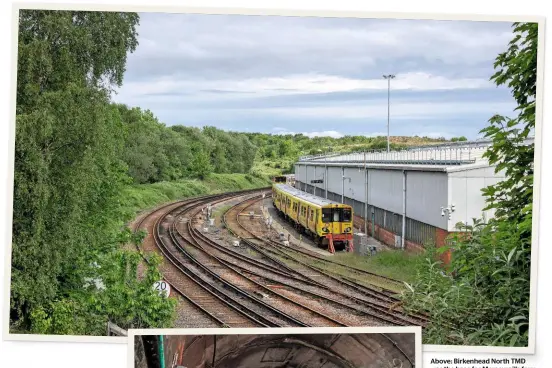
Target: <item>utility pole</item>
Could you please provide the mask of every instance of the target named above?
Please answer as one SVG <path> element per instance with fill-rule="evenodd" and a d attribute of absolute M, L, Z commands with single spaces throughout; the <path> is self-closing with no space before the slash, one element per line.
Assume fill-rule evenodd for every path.
<path fill-rule="evenodd" d="M 327 200 L 328 196 L 328 172 L 327 159 L 329 152 L 330 147 L 328 147 L 328 150 L 325 156 L 325 172 L 324 176 L 325 192 L 325 197 Z"/>
<path fill-rule="evenodd" d="M 317 178 L 316 171 L 316 165 L 312 166 L 314 167 L 314 176 L 315 182 L 313 186 L 313 195 L 316 196 L 317 183 L 316 182 Z"/>
<path fill-rule="evenodd" d="M 344 166 L 342 166 L 342 190 L 341 203 L 344 203 L 344 199 L 345 179 L 344 170 Z"/>
<path fill-rule="evenodd" d="M 366 165 L 366 151 L 364 151 L 364 173 L 365 181 L 364 185 L 365 187 L 365 196 L 364 217 L 364 235 L 365 233 L 367 237 L 368 235 L 367 228 L 368 212 L 367 214 L 368 208 L 368 177 Z"/>
<path fill-rule="evenodd" d="M 383 75 L 383 78 L 387 80 L 388 84 L 388 110 L 387 129 L 387 152 L 390 152 L 390 138 L 389 133 L 390 109 L 390 81 L 395 78 L 395 75 L 391 74 L 387 75 Z"/>

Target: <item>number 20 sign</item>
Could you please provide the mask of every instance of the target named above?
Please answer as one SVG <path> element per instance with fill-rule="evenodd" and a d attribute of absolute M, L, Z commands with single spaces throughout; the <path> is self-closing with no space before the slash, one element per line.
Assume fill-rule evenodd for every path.
<path fill-rule="evenodd" d="M 153 289 L 158 291 L 160 294 L 166 296 L 164 297 L 168 297 L 170 294 L 170 286 L 166 281 L 162 280 L 158 281 L 156 281 L 153 285 Z"/>

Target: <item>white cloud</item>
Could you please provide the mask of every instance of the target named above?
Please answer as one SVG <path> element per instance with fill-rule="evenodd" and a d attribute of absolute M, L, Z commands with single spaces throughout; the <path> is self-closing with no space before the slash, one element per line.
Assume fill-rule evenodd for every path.
<path fill-rule="evenodd" d="M 314 70 L 327 74 L 361 72 L 372 66 L 394 66 L 393 62 L 398 59 L 416 59 L 421 62 L 436 62 L 442 64 L 468 66 L 494 59 L 498 53 L 504 51 L 512 35 L 508 22 L 433 21 L 429 20 L 353 19 L 296 17 L 185 15 L 173 14 L 147 14 L 142 17 L 139 29 L 140 43 L 136 53 L 130 56 L 131 66 L 154 70 L 156 75 L 172 75 L 179 71 L 193 78 L 199 77 L 214 78 L 213 75 L 238 76 L 273 76 L 278 73 L 299 74 Z M 406 72 L 403 68 L 394 72 Z"/>
<path fill-rule="evenodd" d="M 177 94 L 187 93 L 192 98 L 212 98 L 217 95 L 217 99 L 230 98 L 249 98 L 298 94 L 317 94 L 341 92 L 366 91 L 384 91 L 388 89 L 387 81 L 383 79 L 356 79 L 330 75 L 309 74 L 305 75 L 292 75 L 275 78 L 262 78 L 238 80 L 227 80 L 213 81 L 209 80 L 195 81 L 161 78 L 154 81 L 140 82 L 129 82 L 123 86 L 117 99 L 130 100 L 142 97 L 151 98 L 151 95 L 163 95 L 163 99 L 170 98 L 170 94 L 175 94 L 174 98 L 180 98 Z M 398 74 L 391 82 L 391 90 L 405 90 L 432 91 L 466 89 L 478 89 L 495 87 L 487 79 L 479 78 L 449 78 L 424 72 L 410 72 L 412 73 Z"/>
<path fill-rule="evenodd" d="M 336 131 L 323 131 L 319 132 L 315 132 L 301 133 L 304 135 L 310 138 L 319 137 L 325 137 L 340 138 L 344 136 L 345 135 L 341 133 Z"/>
<path fill-rule="evenodd" d="M 372 133 L 360 134 L 366 137 L 376 137 L 387 136 L 387 132 L 376 132 Z"/>
<path fill-rule="evenodd" d="M 443 132 L 422 132 L 415 135 L 422 137 L 436 138 L 442 138 L 449 139 L 453 137 L 454 137 L 454 135 L 449 133 Z"/>
<path fill-rule="evenodd" d="M 290 135 L 301 134 L 306 136 L 310 138 L 317 137 L 326 137 L 339 138 L 344 136 L 345 135 L 341 133 L 336 131 L 331 130 L 331 131 L 309 132 L 295 132 L 284 128 L 276 127 L 277 128 L 272 128 L 273 133 L 271 134 L 282 135 Z"/>
<path fill-rule="evenodd" d="M 489 81 L 496 56 L 505 50 L 512 36 L 510 24 L 506 22 L 488 22 L 334 18 L 203 15 L 150 13 L 142 15 L 139 30 L 139 45 L 135 53 L 129 55 L 124 83 L 114 101 L 150 109 L 167 124 L 219 124 L 241 130 L 246 126 L 256 127 L 272 122 L 279 127 L 265 129 L 276 134 L 288 134 L 292 131 L 312 131 L 303 134 L 337 136 L 342 125 L 356 119 L 377 122 L 375 130 L 384 130 L 387 115 L 387 83 L 380 75 L 395 72 L 396 78 L 391 83 L 391 122 L 399 120 L 412 132 L 425 131 L 437 133 L 449 131 L 450 120 L 460 116 L 477 131 L 491 114 L 509 112 L 513 108 L 503 98 Z M 419 126 L 421 119 L 432 120 L 432 126 Z M 366 132 L 366 125 L 359 126 L 357 131 Z M 407 93 L 393 95 L 394 91 L 411 91 Z M 401 96 L 407 96 L 413 100 L 400 100 Z M 368 133 L 373 136 L 387 133 Z"/>
<path fill-rule="evenodd" d="M 299 133 L 290 131 L 288 130 L 282 129 L 277 132 L 272 134 L 285 135 L 290 135 L 301 134 L 310 138 L 319 137 L 325 137 L 340 138 L 348 135 L 341 132 L 332 130 L 328 131 L 312 132 L 303 132 Z M 414 134 L 421 137 L 437 138 L 441 138 L 450 139 L 456 135 L 446 132 L 423 132 Z M 369 137 L 386 137 L 388 132 L 374 132 L 372 133 L 359 133 L 354 135 Z"/>
<path fill-rule="evenodd" d="M 483 113 L 490 117 L 495 114 L 502 114 L 511 115 L 515 106 L 512 102 L 498 102 L 492 103 L 481 101 L 483 102 L 422 102 L 418 103 L 406 102 L 395 102 L 391 104 L 391 110 L 390 117 L 391 121 L 396 120 L 443 119 L 443 124 L 446 124 L 449 117 L 455 117 L 463 115 L 467 115 Z M 296 107 L 255 109 L 247 110 L 247 113 L 252 114 L 258 113 L 263 114 L 275 114 L 290 118 L 297 118 L 340 119 L 380 119 L 384 122 L 387 118 L 387 101 L 379 100 L 373 100 L 363 104 L 354 104 L 330 106 Z"/>

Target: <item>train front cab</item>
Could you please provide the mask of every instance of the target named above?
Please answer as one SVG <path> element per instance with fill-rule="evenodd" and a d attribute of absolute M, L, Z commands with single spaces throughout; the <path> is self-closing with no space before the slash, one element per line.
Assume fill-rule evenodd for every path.
<path fill-rule="evenodd" d="M 322 207 L 321 224 L 321 232 L 320 243 L 332 252 L 335 250 L 352 250 L 353 242 L 353 214 L 351 206 L 340 204 L 336 204 Z"/>

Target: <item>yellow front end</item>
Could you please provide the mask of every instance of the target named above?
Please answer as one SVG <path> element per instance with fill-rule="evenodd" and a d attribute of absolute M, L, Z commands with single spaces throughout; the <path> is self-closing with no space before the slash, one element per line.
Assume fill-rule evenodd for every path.
<path fill-rule="evenodd" d="M 327 237 L 331 234 L 334 241 L 343 241 L 352 240 L 353 236 L 353 212 L 350 206 L 342 204 L 331 205 L 322 207 L 320 219 L 317 226 L 317 234 L 322 237 Z"/>

